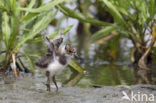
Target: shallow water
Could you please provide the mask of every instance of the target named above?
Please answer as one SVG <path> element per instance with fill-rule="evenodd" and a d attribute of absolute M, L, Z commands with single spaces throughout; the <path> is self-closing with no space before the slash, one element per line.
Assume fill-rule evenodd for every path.
<path fill-rule="evenodd" d="M 6 84 L 0 83 L 0 103 L 131 103 L 131 101 L 125 100 L 121 100 L 121 98 L 123 95 L 121 91 L 123 91 L 123 90 L 129 95 L 130 95 L 130 91 L 135 91 L 133 92 L 137 93 L 141 91 L 144 93 L 151 94 L 155 96 L 156 96 L 156 86 L 152 85 L 144 85 L 126 86 L 113 86 L 115 87 L 110 86 L 106 86 L 99 88 L 87 88 L 69 87 L 60 87 L 58 92 L 55 92 L 55 90 L 54 86 L 51 92 L 47 92 L 46 90 L 46 86 L 41 82 L 44 82 L 44 78 L 40 78 L 29 76 L 24 76 L 26 77 L 21 77 L 15 80 L 15 78 L 7 78 L 7 79 L 12 81 L 10 84 L 9 82 Z M 143 103 L 148 103 L 146 102 L 140 102 Z"/>
<path fill-rule="evenodd" d="M 65 84 L 71 86 L 77 86 L 85 88 L 90 87 L 98 86 L 102 86 L 127 85 L 137 84 L 135 75 L 134 74 L 133 69 L 134 69 L 131 65 L 131 61 L 130 59 L 133 46 L 132 42 L 126 38 L 121 38 L 121 36 L 120 35 L 116 36 L 111 40 L 106 42 L 104 41 L 99 41 L 103 43 L 102 44 L 96 43 L 92 43 L 92 44 L 88 41 L 83 41 L 85 46 L 86 43 L 88 45 L 87 46 L 79 48 L 79 46 L 81 43 L 81 39 L 85 38 L 83 33 L 82 37 L 78 37 L 79 34 L 77 32 L 78 21 L 70 18 L 68 21 L 64 20 L 61 25 L 61 28 L 64 28 L 72 24 L 75 26 L 66 34 L 64 43 L 70 43 L 75 46 L 78 50 L 82 59 L 81 60 L 77 59 L 77 61 L 85 70 L 85 74 L 80 74 L 73 72 L 73 69 L 69 67 L 60 75 L 56 77 L 58 82 L 61 82 L 58 84 Z M 34 62 L 40 57 L 44 55 L 46 52 L 46 46 L 44 42 L 37 42 L 33 43 L 25 44 L 22 49 L 26 54 L 28 54 L 32 55 L 31 59 L 32 58 Z M 41 73 L 37 70 L 35 70 L 35 74 L 34 77 L 38 77 L 40 81 L 43 77 L 45 82 L 45 75 Z M 45 33 L 51 34 L 55 31 L 56 27 L 52 26 L 49 26 L 46 31 Z M 25 58 L 22 58 L 26 67 L 30 68 L 29 63 Z M 35 56 L 38 55 L 39 57 Z"/>
<path fill-rule="evenodd" d="M 85 48 L 79 48 L 79 40 L 74 39 L 77 38 L 77 34 L 74 33 L 76 32 L 69 32 L 66 36 L 64 43 L 66 43 L 70 41 L 70 43 L 74 45 L 78 50 L 82 59 L 77 59 L 77 62 L 85 69 L 85 73 L 84 75 L 73 72 L 73 69 L 69 67 L 60 75 L 56 77 L 58 81 L 62 84 L 66 84 L 70 86 L 77 86 L 85 88 L 90 87 L 99 86 L 103 86 L 108 85 L 106 86 L 123 85 L 128 85 L 137 84 L 136 80 L 136 76 L 135 76 L 133 71 L 134 69 L 131 64 L 131 60 L 130 59 L 133 46 L 131 42 L 131 41 L 125 38 L 120 38 L 120 35 L 115 37 L 114 38 L 114 39 L 103 44 L 97 44 L 95 43 L 89 44 L 87 51 Z M 26 44 L 23 50 L 29 54 L 37 54 L 40 56 L 44 55 L 46 52 L 46 47 L 44 43 L 42 42 L 36 42 L 38 43 Z M 46 77 L 43 75 L 45 74 L 40 73 L 37 69 L 35 73 L 40 78 Z M 29 66 L 26 60 L 25 64 L 28 68 Z M 35 62 L 37 58 L 33 58 L 32 56 L 33 61 Z M 85 41 L 86 45 L 89 41 Z"/>
<path fill-rule="evenodd" d="M 2 79 L 0 75 L 0 103 L 57 103 L 104 103 L 102 102 L 114 103 L 118 102 L 125 103 L 129 103 L 129 101 L 121 101 L 122 93 L 121 95 L 121 90 L 130 91 L 130 87 L 118 87 L 115 85 L 129 85 L 138 84 L 135 81 L 135 77 L 133 72 L 133 68 L 130 61 L 130 54 L 131 48 L 126 48 L 119 43 L 120 49 L 116 50 L 117 48 L 110 45 L 105 45 L 91 44 L 89 51 L 89 56 L 85 58 L 85 54 L 83 50 L 81 56 L 82 60 L 77 60 L 85 70 L 85 73 L 83 74 L 76 73 L 72 68 L 68 67 L 66 69 L 61 75 L 56 76 L 56 80 L 59 87 L 59 91 L 57 94 L 55 91 L 55 87 L 53 83 L 51 83 L 52 92 L 47 92 L 45 84 L 46 80 L 45 74 L 41 73 L 39 70 L 35 70 L 33 77 L 31 74 L 23 74 L 18 78 L 16 79 L 12 76 Z M 30 54 L 39 54 L 39 56 L 44 55 L 46 51 L 44 43 L 34 43 L 25 46 L 23 50 Z M 143 91 L 149 93 L 155 93 L 155 85 L 153 89 L 149 89 L 145 90 L 141 87 L 134 86 L 134 90 Z M 29 68 L 28 61 L 24 60 L 25 65 Z M 32 58 L 35 62 L 37 58 Z M 110 87 L 114 85 L 116 87 Z"/>

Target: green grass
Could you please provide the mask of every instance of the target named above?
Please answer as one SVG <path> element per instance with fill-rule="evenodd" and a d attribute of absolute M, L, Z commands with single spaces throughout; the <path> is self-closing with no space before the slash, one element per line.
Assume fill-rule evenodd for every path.
<path fill-rule="evenodd" d="M 31 70 L 34 71 L 34 64 L 30 56 L 22 50 L 22 46 L 26 43 L 41 42 L 43 42 L 42 35 L 41 37 L 40 32 L 47 28 L 52 21 L 54 20 L 56 15 L 57 15 L 58 11 L 55 7 L 56 6 L 61 3 L 62 3 L 67 0 L 53 0 L 48 3 L 39 5 L 37 5 L 37 0 L 31 0 L 29 3 L 28 0 L 25 4 L 25 7 L 21 7 L 20 1 L 18 0 L 1 0 L 0 3 L 1 24 L 0 25 L 0 34 L 1 40 L 0 38 L 0 43 L 5 45 L 1 48 L 1 51 L 5 51 L 2 53 L 6 56 L 1 61 L 2 66 L 1 69 L 6 70 L 8 69 L 13 62 L 18 62 L 18 60 L 20 56 L 24 56 L 26 58 L 30 65 Z M 63 29 L 63 33 L 65 34 L 73 27 L 71 26 L 68 27 Z M 55 37 L 58 33 L 58 31 L 57 31 L 50 35 L 50 39 L 51 38 Z M 16 69 L 16 65 L 13 65 L 13 68 Z M 12 58 L 16 57 L 15 58 L 15 59 Z M 36 55 L 38 54 L 33 54 Z"/>

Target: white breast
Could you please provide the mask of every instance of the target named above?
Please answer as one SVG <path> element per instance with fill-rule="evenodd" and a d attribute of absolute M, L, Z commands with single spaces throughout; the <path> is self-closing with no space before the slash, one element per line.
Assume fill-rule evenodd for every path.
<path fill-rule="evenodd" d="M 47 70 L 49 71 L 52 76 L 60 73 L 65 69 L 66 65 L 64 65 L 60 64 L 56 59 L 54 62 L 50 63 L 50 65 L 49 65 Z"/>

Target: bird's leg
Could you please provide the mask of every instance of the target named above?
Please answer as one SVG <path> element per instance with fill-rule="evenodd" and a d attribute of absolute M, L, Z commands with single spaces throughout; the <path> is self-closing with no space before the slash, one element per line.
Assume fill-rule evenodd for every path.
<path fill-rule="evenodd" d="M 56 93 L 58 91 L 58 87 L 56 82 L 55 75 L 52 77 L 54 83 L 56 87 Z"/>
<path fill-rule="evenodd" d="M 50 72 L 48 71 L 46 72 L 47 80 L 47 84 L 46 82 L 47 90 L 48 91 L 50 91 Z"/>

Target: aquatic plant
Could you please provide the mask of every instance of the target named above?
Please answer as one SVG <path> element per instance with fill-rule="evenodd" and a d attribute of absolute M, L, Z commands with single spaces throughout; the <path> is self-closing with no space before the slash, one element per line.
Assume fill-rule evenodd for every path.
<path fill-rule="evenodd" d="M 101 39 L 110 35 L 115 35 L 122 34 L 122 36 L 129 38 L 132 42 L 134 46 L 135 50 L 134 55 L 134 63 L 141 67 L 141 68 L 148 69 L 147 64 L 147 58 L 150 58 L 152 48 L 156 40 L 155 33 L 155 27 L 154 25 L 156 21 L 155 17 L 156 15 L 156 7 L 155 9 L 156 1 L 154 0 L 106 0 L 86 1 L 77 0 L 77 6 L 78 7 L 72 10 L 62 4 L 58 5 L 58 8 L 66 15 L 79 20 L 80 21 L 84 23 L 84 30 L 88 31 L 92 31 L 92 26 L 97 29 L 90 38 L 91 42 L 95 42 Z M 152 41 L 150 46 L 147 46 L 147 41 L 144 39 L 146 35 L 151 35 L 152 37 Z M 91 6 L 95 9 L 96 13 L 93 14 L 89 9 Z M 89 26 L 85 27 L 87 22 Z M 75 9 L 76 9 L 80 12 L 75 12 L 77 11 Z M 98 18 L 102 19 L 100 20 L 96 19 Z M 152 33 L 152 28 L 154 28 L 154 29 Z M 92 34 L 91 32 L 88 33 Z"/>
<path fill-rule="evenodd" d="M 64 14 L 65 14 L 67 18 L 71 17 L 76 19 L 79 21 L 78 30 L 83 37 L 83 41 L 87 42 L 84 49 L 91 43 L 100 42 L 98 41 L 106 42 L 115 36 L 119 35 L 129 38 L 132 42 L 135 48 L 134 53 L 134 64 L 141 67 L 145 69 L 149 69 L 147 65 L 152 60 L 150 57 L 152 54 L 152 48 L 156 40 L 155 23 L 156 7 L 155 9 L 156 1 L 154 0 L 109 0 L 64 0 L 52 0 L 47 3 L 43 3 L 42 0 L 0 0 L 0 60 L 0 64 L 1 70 L 5 71 L 13 66 L 14 70 L 16 70 L 16 67 L 23 66 L 21 67 L 26 68 L 22 62 L 22 57 L 25 57 L 29 62 L 31 70 L 34 71 L 33 61 L 31 58 L 32 56 L 37 57 L 39 56 L 35 54 L 28 54 L 23 50 L 23 46 L 27 43 L 42 42 L 43 40 L 40 32 L 47 28 L 50 23 L 55 22 L 55 17 L 59 10 Z M 78 64 L 74 61 L 71 61 L 70 66 L 79 72 L 83 72 L 83 68 Z M 151 45 L 147 46 L 147 41 L 143 38 L 147 35 L 153 36 L 152 37 Z M 72 3 L 76 4 L 76 8 L 73 10 L 65 5 L 67 3 Z M 64 34 L 70 30 L 72 26 L 63 29 Z M 50 34 L 50 38 L 55 37 L 58 33 L 58 31 L 54 32 L 56 33 Z M 92 13 L 90 9 L 91 7 L 96 12 Z M 111 53 L 112 57 L 114 57 L 115 53 Z M 64 19 L 62 18 L 59 22 L 60 22 Z M 16 71 L 13 72 L 17 75 Z"/>
<path fill-rule="evenodd" d="M 24 57 L 29 61 L 30 67 L 33 72 L 34 70 L 34 65 L 31 56 L 37 56 L 37 54 L 28 54 L 24 52 L 22 48 L 23 48 L 24 44 L 29 43 L 43 41 L 42 35 L 41 37 L 40 32 L 47 28 L 49 24 L 53 21 L 58 11 L 55 7 L 57 5 L 67 0 L 53 0 L 47 3 L 43 3 L 39 1 L 35 0 L 28 1 L 26 0 L 0 0 L 0 59 L 0 69 L 5 72 L 7 70 L 13 68 L 15 75 L 18 76 L 16 69 L 18 66 L 19 70 L 21 65 L 25 70 L 25 71 L 29 71 L 28 70 L 24 65 L 21 58 Z M 63 34 L 67 33 L 71 28 L 73 26 L 68 26 L 70 27 L 65 28 L 62 30 Z M 51 38 L 55 37 L 58 33 L 58 31 L 50 35 L 50 39 Z"/>

